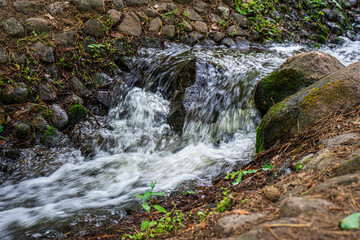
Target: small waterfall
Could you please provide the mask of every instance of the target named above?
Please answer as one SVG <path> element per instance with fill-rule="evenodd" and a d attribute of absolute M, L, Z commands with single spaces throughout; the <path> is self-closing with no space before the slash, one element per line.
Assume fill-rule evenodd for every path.
<path fill-rule="evenodd" d="M 99 128 L 92 118 L 75 126 L 70 137 L 72 141 L 79 140 L 79 147 L 86 148 L 94 154 L 84 157 L 77 148 L 66 147 L 55 149 L 47 149 L 37 146 L 31 149 L 22 149 L 19 167 L 0 185 L 0 239 L 15 239 L 37 237 L 58 237 L 70 227 L 83 223 L 100 224 L 105 221 L 115 221 L 124 216 L 127 209 L 135 209 L 139 206 L 131 194 L 146 192 L 150 181 L 157 181 L 156 189 L 169 193 L 179 188 L 190 188 L 195 185 L 209 185 L 215 177 L 245 163 L 250 160 L 254 150 L 255 135 L 254 131 L 259 121 L 259 116 L 253 104 L 252 93 L 255 85 L 263 77 L 281 65 L 286 58 L 310 49 L 299 45 L 273 45 L 266 48 L 243 51 L 232 49 L 208 49 L 174 46 L 162 51 L 150 49 L 143 49 L 138 58 L 134 60 L 132 71 L 125 74 L 124 80 L 120 84 L 121 93 L 117 98 L 117 103 L 110 111 L 108 116 L 96 118 L 102 127 Z M 185 113 L 182 134 L 176 133 L 168 123 L 167 119 L 172 107 L 173 96 L 180 91 L 183 98 L 180 102 Z M 346 40 L 345 46 L 333 49 L 324 46 L 322 50 L 337 57 L 346 65 L 359 60 L 360 53 L 352 49 L 360 43 Z M 184 73 L 185 66 L 191 63 L 195 67 L 193 79 L 187 79 Z M 183 82 L 190 85 L 185 90 L 175 84 L 181 73 Z"/>

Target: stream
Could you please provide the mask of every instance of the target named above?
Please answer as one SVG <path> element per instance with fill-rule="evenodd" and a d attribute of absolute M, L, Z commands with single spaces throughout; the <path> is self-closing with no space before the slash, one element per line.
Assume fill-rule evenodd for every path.
<path fill-rule="evenodd" d="M 117 222 L 131 210 L 140 210 L 139 202 L 131 195 L 144 193 L 149 187 L 151 181 L 156 181 L 155 191 L 162 191 L 168 194 L 190 190 L 199 185 L 210 185 L 215 178 L 243 165 L 250 161 L 253 156 L 255 141 L 255 129 L 261 119 L 252 100 L 254 87 L 259 80 L 277 68 L 290 56 L 313 49 L 303 45 L 276 44 L 246 49 L 208 48 L 197 46 L 192 48 L 180 45 L 173 45 L 164 50 L 142 49 L 137 58 L 132 60 L 132 70 L 124 76 L 124 81 L 118 86 L 121 90 L 107 116 L 96 118 L 100 125 L 91 117 L 75 126 L 64 147 L 50 149 L 39 146 L 21 150 L 19 166 L 10 176 L 1 176 L 0 195 L 0 239 L 60 238 L 74 227 L 89 224 L 97 226 L 106 222 Z M 181 136 L 172 130 L 166 121 L 170 108 L 170 103 L 165 96 L 172 89 L 167 80 L 179 73 L 178 66 L 191 58 L 196 60 L 196 70 L 195 83 L 186 90 L 183 103 L 187 113 Z M 319 50 L 325 52 L 339 59 L 345 66 L 360 60 L 360 43 L 344 39 L 342 46 L 324 47 Z M 80 141 L 77 145 L 86 146 L 91 154 L 85 154 L 80 147 L 75 147 L 74 141 Z M 138 87 L 140 81 L 144 87 Z"/>

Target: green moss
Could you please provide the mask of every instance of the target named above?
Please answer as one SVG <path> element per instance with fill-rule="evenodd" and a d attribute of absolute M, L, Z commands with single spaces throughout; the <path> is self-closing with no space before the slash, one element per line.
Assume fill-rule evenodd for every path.
<path fill-rule="evenodd" d="M 44 135 L 46 137 L 51 136 L 55 136 L 53 135 L 57 134 L 58 130 L 54 127 L 47 127 L 46 131 Z"/>
<path fill-rule="evenodd" d="M 256 136 L 255 151 L 256 153 L 260 153 L 263 150 L 264 146 L 264 142 L 261 130 L 261 127 L 262 121 L 261 121 L 255 132 L 256 132 Z"/>
<path fill-rule="evenodd" d="M 75 105 L 70 106 L 68 110 L 70 118 L 75 121 L 78 121 L 86 117 L 88 112 L 82 105 L 78 104 L 73 104 Z"/>

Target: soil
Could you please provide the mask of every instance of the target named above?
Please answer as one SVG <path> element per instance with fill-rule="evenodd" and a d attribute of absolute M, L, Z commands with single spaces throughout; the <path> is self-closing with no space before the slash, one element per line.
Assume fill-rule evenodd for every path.
<path fill-rule="evenodd" d="M 350 110 L 345 112 L 340 109 L 334 114 L 318 121 L 314 126 L 285 143 L 279 143 L 272 148 L 257 155 L 243 170 L 258 169 L 262 166 L 271 164 L 275 167 L 269 171 L 259 171 L 254 174 L 245 175 L 243 181 L 234 187 L 231 183 L 235 181 L 223 178 L 208 187 L 200 187 L 196 189 L 197 194 L 185 195 L 181 194 L 157 200 L 156 204 L 163 206 L 169 211 L 176 205 L 176 210 L 181 210 L 186 218 L 182 223 L 183 227 L 165 235 L 156 236 L 152 239 L 226 239 L 279 239 L 360 239 L 360 229 L 350 230 L 342 230 L 339 226 L 339 221 L 354 212 L 360 212 L 360 181 L 354 181 L 350 184 L 344 185 L 329 184 L 334 180 L 336 169 L 350 156 L 356 153 L 360 146 L 360 142 L 354 139 L 330 146 L 326 146 L 322 140 L 350 133 L 360 133 L 359 123 L 360 105 Z M 119 224 L 102 226 L 82 231 L 69 232 L 66 239 L 119 239 L 127 234 L 131 235 L 138 231 L 142 220 L 147 220 L 148 215 L 144 213 L 134 213 Z M 302 212 L 299 216 L 288 218 L 282 218 L 283 202 L 292 197 L 300 197 L 304 199 L 320 199 L 328 201 L 332 205 L 324 209 L 318 209 Z M 229 235 L 218 230 L 219 220 L 228 215 L 246 215 L 260 212 L 264 217 L 252 222 L 238 225 L 234 224 L 234 231 Z M 300 169 L 296 169 L 299 161 L 310 154 L 315 154 L 325 150 L 330 160 L 322 169 L 311 169 L 311 159 Z M 224 212 L 216 212 L 207 216 L 203 222 L 196 213 L 198 212 L 208 213 L 215 210 L 218 204 L 224 197 L 224 188 L 229 189 L 231 194 L 231 206 Z M 341 177 L 346 179 L 350 176 L 360 179 L 359 169 L 353 169 L 355 175 L 346 175 Z M 153 219 L 158 219 L 162 214 L 158 212 L 153 215 Z M 243 233 L 248 234 L 241 237 Z"/>

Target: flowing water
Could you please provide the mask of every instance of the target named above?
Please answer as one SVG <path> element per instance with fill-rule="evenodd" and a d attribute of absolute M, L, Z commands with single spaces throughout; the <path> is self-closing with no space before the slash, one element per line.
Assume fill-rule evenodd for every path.
<path fill-rule="evenodd" d="M 163 51 L 147 49 L 142 50 L 139 57 L 133 61 L 134 67 L 132 71 L 126 74 L 120 86 L 121 92 L 116 98 L 116 103 L 106 117 L 98 117 L 97 122 L 92 118 L 74 128 L 72 134 L 78 145 L 88 147 L 92 154 L 88 155 L 81 153 L 80 148 L 66 146 L 55 149 L 47 149 L 39 146 L 22 150 L 18 169 L 4 179 L 0 187 L 0 239 L 15 239 L 39 237 L 59 237 L 73 226 L 87 222 L 95 225 L 110 221 L 116 221 L 126 214 L 129 209 L 140 209 L 132 194 L 147 191 L 151 181 L 156 181 L 156 190 L 167 192 L 184 191 L 198 185 L 209 185 L 216 177 L 244 164 L 250 160 L 254 151 L 255 135 L 254 131 L 259 121 L 259 115 L 254 106 L 252 98 L 254 86 L 263 77 L 281 65 L 286 58 L 311 49 L 300 45 L 275 45 L 244 50 L 219 48 L 209 49 L 198 47 L 191 48 L 175 45 Z M 165 121 L 170 110 L 169 96 L 171 92 L 171 81 L 181 70 L 180 66 L 194 59 L 196 63 L 196 75 L 194 84 L 186 90 L 183 101 L 184 107 L 187 111 L 182 136 L 174 132 Z M 360 60 L 360 43 L 346 40 L 343 46 L 333 48 L 325 47 L 321 50 L 335 56 L 346 65 Z"/>

